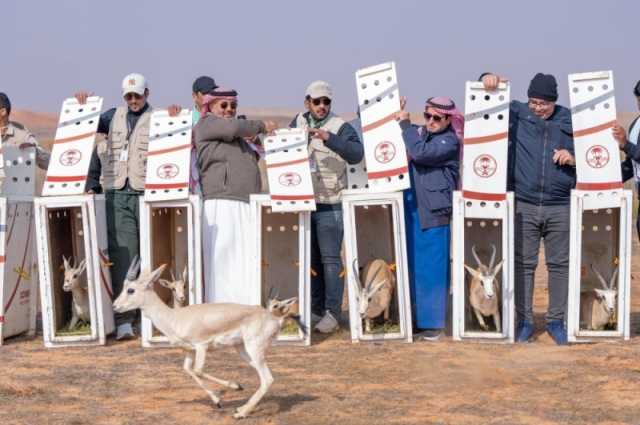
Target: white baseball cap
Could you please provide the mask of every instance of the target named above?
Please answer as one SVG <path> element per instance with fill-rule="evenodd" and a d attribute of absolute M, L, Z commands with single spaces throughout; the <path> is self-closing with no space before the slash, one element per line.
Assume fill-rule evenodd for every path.
<path fill-rule="evenodd" d="M 307 87 L 305 95 L 311 97 L 309 98 L 315 99 L 323 97 L 326 97 L 331 100 L 333 95 L 331 87 L 327 82 L 323 81 L 314 81 Z"/>
<path fill-rule="evenodd" d="M 122 84 L 122 91 L 123 96 L 129 93 L 135 93 L 140 95 L 144 95 L 144 93 L 147 88 L 147 83 L 145 77 L 142 75 L 137 73 L 133 73 L 124 77 Z"/>

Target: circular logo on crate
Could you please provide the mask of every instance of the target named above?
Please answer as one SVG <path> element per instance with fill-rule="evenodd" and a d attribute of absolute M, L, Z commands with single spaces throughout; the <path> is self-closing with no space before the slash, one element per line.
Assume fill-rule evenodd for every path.
<path fill-rule="evenodd" d="M 60 156 L 59 161 L 61 165 L 66 166 L 71 166 L 75 165 L 80 161 L 82 157 L 82 153 L 76 149 L 70 149 L 63 152 Z"/>
<path fill-rule="evenodd" d="M 608 164 L 610 157 L 609 151 L 605 147 L 601 145 L 594 145 L 587 150 L 586 156 L 586 160 L 588 165 L 593 168 L 597 169 L 602 168 Z"/>
<path fill-rule="evenodd" d="M 473 167 L 474 172 L 480 177 L 484 178 L 488 178 L 494 175 L 497 169 L 497 163 L 495 159 L 491 155 L 485 154 L 481 154 L 474 160 Z"/>
<path fill-rule="evenodd" d="M 176 164 L 170 163 L 165 164 L 161 165 L 157 168 L 157 176 L 162 179 L 169 179 L 173 178 L 177 176 L 179 172 L 179 168 Z"/>
<path fill-rule="evenodd" d="M 377 161 L 384 164 L 392 161 L 396 154 L 396 149 L 394 145 L 390 142 L 386 141 L 381 141 L 375 148 L 374 154 Z"/>
<path fill-rule="evenodd" d="M 297 173 L 292 172 L 288 172 L 280 175 L 278 179 L 280 184 L 287 187 L 296 186 L 300 184 L 302 180 L 300 175 Z"/>

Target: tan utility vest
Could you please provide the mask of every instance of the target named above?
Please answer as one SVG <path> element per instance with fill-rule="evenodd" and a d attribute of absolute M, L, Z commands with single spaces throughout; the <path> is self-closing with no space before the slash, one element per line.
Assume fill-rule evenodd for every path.
<path fill-rule="evenodd" d="M 340 197 L 342 190 L 347 187 L 347 163 L 340 156 L 325 145 L 324 141 L 318 138 L 313 138 L 308 145 L 308 148 L 312 171 L 312 179 L 316 202 L 327 204 L 333 204 L 341 202 Z M 330 117 L 320 128 L 331 133 L 336 134 L 345 123 L 341 118 L 333 114 Z M 308 129 L 309 125 L 303 114 L 296 115 L 296 127 Z"/>
<path fill-rule="evenodd" d="M 136 190 L 144 190 L 146 171 L 147 155 L 149 139 L 149 126 L 152 109 L 150 106 L 139 118 L 136 125 L 128 139 L 127 106 L 122 106 L 117 108 L 111 122 L 107 140 L 99 143 L 97 148 L 102 167 L 101 184 L 105 190 L 114 189 L 123 189 L 128 178 L 130 187 Z"/>

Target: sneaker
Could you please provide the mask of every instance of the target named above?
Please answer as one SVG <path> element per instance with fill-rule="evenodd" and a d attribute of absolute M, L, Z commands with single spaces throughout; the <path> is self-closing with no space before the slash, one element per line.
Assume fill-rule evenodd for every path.
<path fill-rule="evenodd" d="M 322 319 L 322 316 L 316 314 L 312 312 L 311 313 L 311 327 L 313 327 L 319 323 Z"/>
<path fill-rule="evenodd" d="M 116 340 L 124 340 L 131 339 L 135 338 L 135 334 L 133 330 L 132 324 L 128 323 L 123 323 L 125 324 L 118 325 L 117 330 L 116 336 Z"/>
<path fill-rule="evenodd" d="M 325 314 L 320 321 L 316 325 L 314 329 L 321 333 L 328 334 L 332 333 L 338 329 L 339 329 L 339 324 L 335 317 L 328 311 L 326 311 Z"/>
<path fill-rule="evenodd" d="M 427 341 L 437 341 L 442 337 L 443 333 L 441 329 L 427 329 L 415 335 L 417 336 L 421 339 Z"/>
<path fill-rule="evenodd" d="M 527 343 L 532 336 L 534 332 L 535 328 L 533 323 L 528 321 L 519 321 L 516 332 L 516 342 L 521 343 Z"/>
<path fill-rule="evenodd" d="M 546 325 L 546 330 L 548 333 L 556 343 L 558 345 L 567 345 L 568 343 L 567 333 L 561 320 L 555 320 L 549 321 Z"/>

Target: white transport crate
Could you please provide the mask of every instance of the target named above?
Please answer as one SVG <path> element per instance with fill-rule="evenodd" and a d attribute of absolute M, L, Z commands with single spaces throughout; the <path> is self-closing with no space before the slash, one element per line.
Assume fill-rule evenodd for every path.
<path fill-rule="evenodd" d="M 0 203 L 0 345 L 4 344 L 2 339 L 24 333 L 35 334 L 38 284 L 37 267 L 35 256 L 35 233 L 33 215 L 33 197 L 36 191 L 36 152 L 34 147 L 24 149 L 14 146 L 3 146 L 0 152 L 0 173 L 2 180 Z"/>
<path fill-rule="evenodd" d="M 498 201 L 484 201 L 464 198 L 463 193 L 456 191 L 453 197 L 452 232 L 452 268 L 451 272 L 453 299 L 453 314 L 452 327 L 454 340 L 471 340 L 512 343 L 514 339 L 514 329 L 515 317 L 513 284 L 514 280 L 514 202 L 512 193 L 506 194 L 505 199 Z M 496 251 L 494 265 L 505 259 L 502 267 L 496 276 L 498 290 L 500 318 L 500 330 L 499 332 L 493 317 L 483 317 L 488 330 L 482 330 L 469 302 L 469 288 L 471 279 L 463 264 L 476 269 L 476 263 L 473 253 L 473 246 L 482 263 L 488 266 L 495 245 Z"/>
<path fill-rule="evenodd" d="M 109 268 L 110 264 L 107 251 L 107 237 L 104 195 L 78 195 L 74 196 L 42 197 L 35 199 L 35 219 L 42 308 L 44 343 L 48 347 L 58 347 L 80 345 L 104 345 L 108 334 L 114 331 L 114 320 L 112 308 L 112 292 Z M 77 263 L 86 258 L 87 264 L 83 279 L 86 279 L 90 313 L 90 326 L 69 331 L 67 327 L 72 316 L 72 294 L 63 290 L 63 257 L 72 258 Z"/>
<path fill-rule="evenodd" d="M 362 193 L 369 192 L 370 187 L 367 174 L 366 159 L 364 156 L 362 160 L 357 164 L 347 164 L 347 189 L 348 193 Z M 349 122 L 349 123 L 357 133 L 360 140 L 363 141 L 362 126 L 360 118 L 357 118 Z"/>
<path fill-rule="evenodd" d="M 163 264 L 168 264 L 162 278 L 172 281 L 171 272 L 179 280 L 184 270 L 187 269 L 187 280 L 185 290 L 186 300 L 185 305 L 199 304 L 203 302 L 202 249 L 201 202 L 199 195 L 192 195 L 185 199 L 148 202 L 141 197 L 140 204 L 140 239 L 141 265 L 142 269 L 154 269 Z M 169 345 L 168 339 L 154 327 L 149 319 L 142 315 L 142 343 L 143 347 L 164 346 Z M 154 288 L 162 300 L 169 306 L 173 306 L 173 299 L 171 291 L 156 282 Z"/>
<path fill-rule="evenodd" d="M 275 130 L 275 135 L 264 138 L 265 156 L 270 195 L 273 211 L 281 212 L 314 211 L 316 208 L 307 146 L 308 142 L 308 134 L 305 128 Z"/>
<path fill-rule="evenodd" d="M 103 102 L 102 98 L 93 96 L 88 98 L 86 104 L 82 105 L 74 98 L 67 99 L 63 102 L 50 160 L 42 192 L 43 196 L 80 195 L 84 193 L 87 175 L 95 143 L 96 133 Z"/>
<path fill-rule="evenodd" d="M 33 212 L 33 198 L 29 196 L 13 196 L 9 197 L 3 196 L 0 200 L 0 346 L 5 338 L 25 333 L 35 335 L 37 303 L 37 277 L 33 246 L 35 242 Z"/>
<path fill-rule="evenodd" d="M 31 148 L 21 149 L 15 146 L 4 146 L 0 151 L 0 167 L 4 173 L 4 178 L 2 181 L 2 188 L 0 192 L 3 196 L 34 196 L 36 193 L 36 148 Z"/>
<path fill-rule="evenodd" d="M 631 191 L 622 189 L 620 161 L 617 144 L 610 131 L 616 117 L 613 75 L 611 71 L 569 74 L 569 86 L 574 136 L 577 178 L 576 190 L 572 191 L 569 282 L 567 325 L 568 338 L 570 342 L 580 342 L 608 338 L 630 339 L 630 277 L 633 197 Z M 608 323 L 594 326 L 596 322 L 588 321 L 588 310 L 596 290 L 605 289 L 597 274 L 598 272 L 617 295 L 614 311 Z"/>
<path fill-rule="evenodd" d="M 385 192 L 403 190 L 410 186 L 407 157 L 401 130 L 395 118 L 395 113 L 400 110 L 400 98 L 395 63 L 390 62 L 358 70 L 355 74 L 361 122 L 369 188 L 376 192 Z"/>
<path fill-rule="evenodd" d="M 164 201 L 174 199 L 187 199 L 189 194 L 190 161 L 191 157 L 192 111 L 183 109 L 178 116 L 170 116 L 167 110 L 155 110 L 152 114 L 150 122 L 150 132 L 144 197 L 148 202 L 155 201 Z"/>
<path fill-rule="evenodd" d="M 343 192 L 342 199 L 344 230 L 344 245 L 346 282 L 349 298 L 349 313 L 352 342 L 389 340 L 412 341 L 412 322 L 406 248 L 403 197 L 402 192 L 384 193 L 353 193 Z M 367 333 L 360 315 L 357 302 L 356 287 L 362 285 L 355 274 L 355 269 L 360 269 L 373 259 L 382 259 L 395 271 L 396 285 L 390 304 L 390 323 L 381 323 L 382 316 L 373 321 L 371 331 Z"/>
<path fill-rule="evenodd" d="M 452 282 L 453 306 L 452 327 L 454 340 L 471 340 L 501 342 L 513 342 L 515 317 L 514 304 L 514 221 L 514 204 L 512 194 L 506 192 L 508 144 L 508 132 L 510 89 L 508 84 L 502 84 L 494 91 L 486 91 L 480 82 L 467 82 L 465 94 L 465 137 L 463 147 L 462 178 L 462 191 L 454 192 L 452 222 Z M 496 276 L 499 317 L 482 317 L 487 327 L 482 328 L 469 300 L 471 277 L 463 265 L 477 270 L 476 256 L 488 267 L 495 247 L 494 266 L 505 260 Z"/>
<path fill-rule="evenodd" d="M 273 202 L 268 195 L 251 195 L 251 202 L 254 227 L 257 238 L 254 254 L 255 269 L 254 273 L 255 303 L 265 306 L 270 295 L 277 295 L 279 300 L 298 296 L 299 303 L 298 307 L 301 320 L 307 331 L 305 335 L 293 321 L 286 321 L 277 339 L 279 343 L 295 344 L 309 346 L 311 341 L 310 316 L 311 312 L 310 281 L 310 211 L 288 212 L 277 212 L 272 209 Z"/>

